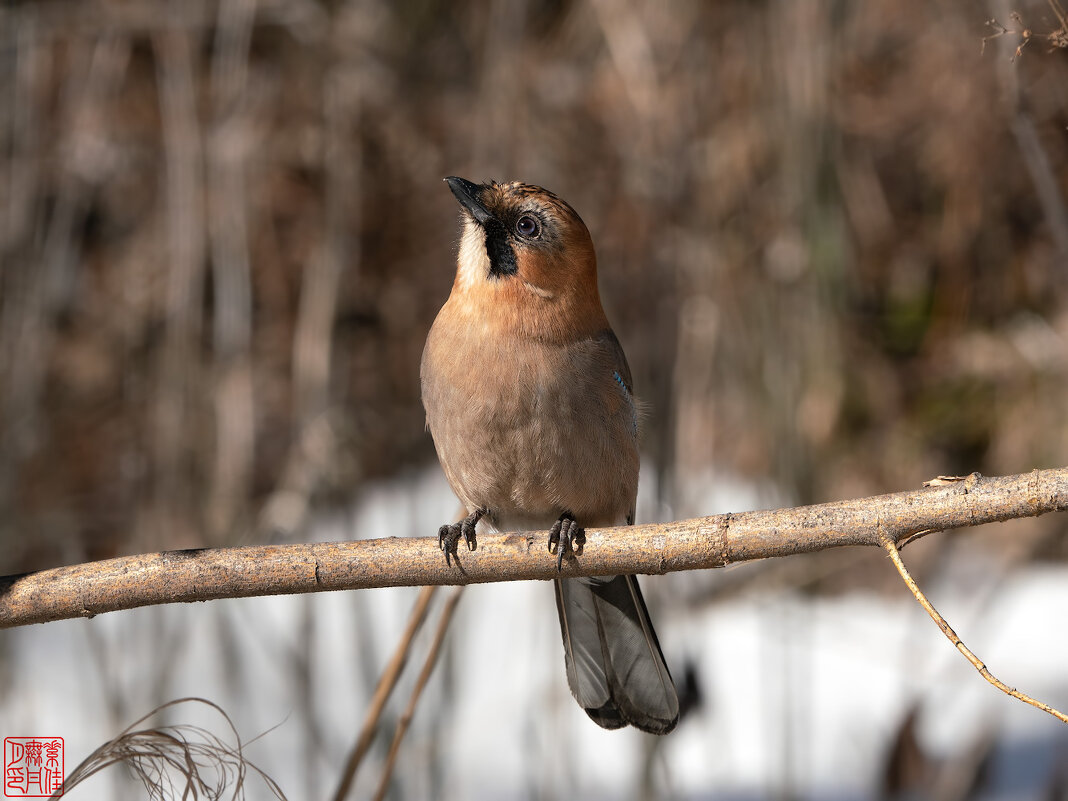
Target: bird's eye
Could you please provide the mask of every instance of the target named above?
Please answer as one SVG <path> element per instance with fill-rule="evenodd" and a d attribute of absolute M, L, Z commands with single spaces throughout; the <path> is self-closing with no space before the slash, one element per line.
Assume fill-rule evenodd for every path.
<path fill-rule="evenodd" d="M 523 215 L 517 220 L 515 228 L 518 233 L 525 237 L 532 238 L 537 236 L 540 230 L 539 222 L 532 215 Z"/>

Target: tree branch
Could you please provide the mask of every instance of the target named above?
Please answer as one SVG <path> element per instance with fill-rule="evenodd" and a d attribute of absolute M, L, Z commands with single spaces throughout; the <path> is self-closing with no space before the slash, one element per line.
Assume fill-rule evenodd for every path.
<path fill-rule="evenodd" d="M 545 531 L 481 536 L 476 552 L 462 551 L 449 568 L 433 538 L 389 538 L 346 542 L 171 551 L 126 557 L 0 578 L 0 629 L 156 604 L 373 587 L 460 584 L 628 573 L 660 574 L 673 571 L 712 568 L 751 560 L 816 551 L 844 545 L 885 546 L 886 541 L 901 544 L 921 532 L 961 527 L 1068 510 L 1068 467 L 996 478 L 973 474 L 963 480 L 900 493 L 797 508 L 728 514 L 670 523 L 588 530 L 584 551 L 557 572 L 556 559 L 547 552 Z"/>

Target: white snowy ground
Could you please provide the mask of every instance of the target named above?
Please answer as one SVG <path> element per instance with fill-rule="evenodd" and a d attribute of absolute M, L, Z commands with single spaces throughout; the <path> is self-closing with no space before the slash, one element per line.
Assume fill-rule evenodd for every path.
<path fill-rule="evenodd" d="M 996 692 L 956 653 L 905 591 L 891 599 L 863 593 L 815 600 L 792 592 L 751 593 L 693 612 L 677 600 L 700 582 L 721 580 L 718 573 L 642 579 L 663 647 L 678 679 L 684 657 L 695 664 L 706 702 L 668 738 L 598 730 L 574 704 L 567 690 L 552 590 L 543 582 L 471 586 L 464 593 L 444 656 L 421 703 L 399 760 L 395 798 L 486 799 L 537 798 L 641 798 L 643 765 L 652 759 L 653 797 L 699 799 L 815 798 L 840 800 L 874 798 L 889 739 L 910 704 L 922 699 L 919 739 L 937 754 L 953 754 L 990 725 L 999 743 L 986 798 L 1040 798 L 1051 772 L 1068 759 L 1068 733 L 1053 718 Z M 380 669 L 402 630 L 417 590 L 397 589 L 163 606 L 0 632 L 0 736 L 64 736 L 68 772 L 91 750 L 161 702 L 185 696 L 206 697 L 226 709 L 246 743 L 248 756 L 278 781 L 291 800 L 330 798 Z M 959 567 L 926 588 L 942 611 L 997 676 L 1058 707 L 1068 708 L 1068 568 L 1027 568 L 996 588 L 996 603 L 989 603 L 998 567 L 963 549 Z M 436 468 L 369 492 L 349 516 L 322 522 L 320 540 L 432 533 L 457 505 Z M 70 798 L 141 798 L 144 792 L 113 768 L 71 793 Z M 417 673 L 446 590 L 441 592 L 388 714 L 395 721 Z M 731 486 L 687 515 L 768 506 L 750 490 Z M 372 794 L 386 743 L 379 742 L 364 766 L 352 798 Z M 198 723 L 225 737 L 222 723 L 192 706 L 169 713 L 167 723 Z M 269 798 L 265 787 L 250 778 L 246 798 Z"/>

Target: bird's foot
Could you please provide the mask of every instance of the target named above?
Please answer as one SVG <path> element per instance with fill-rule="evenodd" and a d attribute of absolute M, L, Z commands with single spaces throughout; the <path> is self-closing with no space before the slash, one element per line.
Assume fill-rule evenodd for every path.
<path fill-rule="evenodd" d="M 451 556 L 456 556 L 458 542 L 462 537 L 470 551 L 474 551 L 476 547 L 476 525 L 487 510 L 483 509 L 477 509 L 461 521 L 456 523 L 443 525 L 439 528 L 439 547 L 445 554 L 447 564 L 451 566 Z"/>
<path fill-rule="evenodd" d="M 548 542 L 548 549 L 551 554 L 557 555 L 557 568 L 561 569 L 563 561 L 566 556 L 581 554 L 585 541 L 585 533 L 569 512 L 564 512 L 554 524 L 550 530 Z"/>

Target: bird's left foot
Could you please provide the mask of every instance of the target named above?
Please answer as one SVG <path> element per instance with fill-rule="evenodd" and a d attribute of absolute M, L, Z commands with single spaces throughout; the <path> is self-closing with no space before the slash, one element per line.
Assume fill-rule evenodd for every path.
<path fill-rule="evenodd" d="M 451 556 L 456 556 L 458 542 L 462 536 L 470 551 L 474 551 L 476 547 L 476 525 L 485 513 L 485 509 L 477 509 L 461 521 L 453 524 L 442 525 L 439 529 L 439 547 L 445 554 L 447 565 L 451 565 Z"/>
<path fill-rule="evenodd" d="M 557 568 L 561 569 L 564 558 L 569 555 L 581 555 L 585 540 L 585 532 L 569 512 L 564 512 L 551 528 L 548 541 L 548 549 L 551 554 L 557 555 Z"/>

